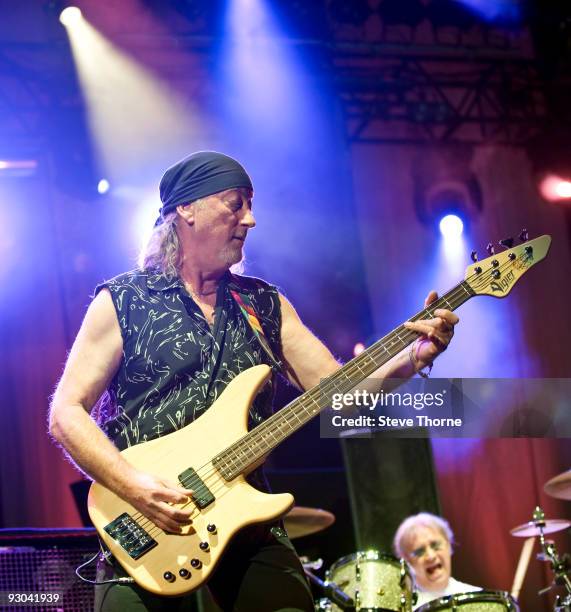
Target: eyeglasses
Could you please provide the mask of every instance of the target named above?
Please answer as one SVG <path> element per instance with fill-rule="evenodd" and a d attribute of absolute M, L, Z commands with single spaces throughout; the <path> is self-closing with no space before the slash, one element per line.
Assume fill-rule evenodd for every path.
<path fill-rule="evenodd" d="M 446 543 L 442 540 L 434 540 L 429 543 L 429 547 L 433 552 L 437 552 L 443 549 Z M 416 559 L 420 559 L 427 554 L 427 546 L 422 546 L 412 551 L 411 555 Z"/>

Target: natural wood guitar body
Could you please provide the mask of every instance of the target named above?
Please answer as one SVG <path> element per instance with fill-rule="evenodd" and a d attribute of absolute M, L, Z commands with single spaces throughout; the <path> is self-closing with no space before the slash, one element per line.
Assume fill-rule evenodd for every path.
<path fill-rule="evenodd" d="M 212 459 L 247 433 L 248 410 L 253 399 L 270 374 L 269 366 L 261 365 L 248 369 L 233 380 L 214 404 L 201 417 L 181 430 L 160 438 L 128 448 L 122 453 L 129 462 L 139 469 L 177 482 L 179 475 L 192 466 L 199 474 L 208 473 L 204 480 L 216 499 L 206 507 L 194 513 L 193 523 L 182 535 L 167 534 L 152 524 L 125 501 L 98 483 L 92 485 L 88 499 L 89 514 L 100 536 L 122 566 L 140 586 L 154 593 L 173 596 L 184 594 L 198 588 L 207 580 L 231 539 L 240 529 L 250 524 L 271 521 L 282 516 L 292 507 L 294 500 L 291 494 L 268 494 L 259 491 L 248 484 L 242 474 L 228 483 L 212 465 Z M 134 560 L 117 541 L 103 529 L 124 513 L 138 518 L 137 522 L 149 533 L 158 544 Z M 208 543 L 208 551 L 200 549 L 200 542 Z M 175 578 L 171 581 L 164 578 L 167 571 Z M 216 533 L 208 531 L 208 524 L 216 527 Z M 192 559 L 198 559 L 200 567 L 193 567 Z M 181 570 L 189 572 L 189 576 L 185 578 L 180 575 Z"/>
<path fill-rule="evenodd" d="M 127 460 L 140 470 L 180 482 L 195 492 L 191 501 L 193 524 L 181 535 L 166 534 L 143 517 L 132 507 L 101 485 L 93 483 L 88 502 L 90 516 L 102 539 L 127 572 L 143 588 L 156 593 L 173 596 L 192 591 L 205 583 L 235 532 L 250 524 L 271 521 L 285 514 L 295 502 L 290 494 L 273 495 L 260 492 L 246 482 L 244 476 L 263 462 L 268 454 L 289 436 L 330 405 L 331 394 L 348 392 L 412 343 L 419 335 L 401 324 L 321 382 L 248 432 L 247 427 L 249 407 L 258 391 L 270 376 L 270 367 L 263 365 L 255 366 L 238 375 L 228 386 L 218 400 L 196 421 L 179 431 L 122 451 Z M 485 295 L 502 298 L 509 294 L 521 276 L 546 257 L 552 239 L 545 235 L 511 248 L 468 266 L 464 280 L 410 319 L 414 321 L 432 319 L 437 308 L 454 310 L 474 296 Z"/>

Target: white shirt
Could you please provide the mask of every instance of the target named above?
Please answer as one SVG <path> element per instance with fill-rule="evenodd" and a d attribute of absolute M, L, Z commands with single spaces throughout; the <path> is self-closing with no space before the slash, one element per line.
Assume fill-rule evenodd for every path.
<path fill-rule="evenodd" d="M 463 593 L 472 592 L 481 590 L 481 588 L 458 581 L 451 577 L 445 590 L 441 591 L 424 591 L 420 589 L 417 590 L 418 594 L 418 598 L 414 610 L 416 610 L 423 605 L 429 602 L 442 597 Z"/>

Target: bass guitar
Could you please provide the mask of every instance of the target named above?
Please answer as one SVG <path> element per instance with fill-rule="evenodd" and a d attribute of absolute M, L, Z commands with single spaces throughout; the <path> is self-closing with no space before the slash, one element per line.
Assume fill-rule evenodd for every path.
<path fill-rule="evenodd" d="M 259 491 L 246 482 L 245 476 L 262 463 L 274 448 L 328 406 L 332 393 L 346 393 L 413 342 L 418 334 L 400 325 L 338 370 L 324 382 L 309 390 L 250 431 L 246 429 L 250 404 L 272 372 L 267 365 L 254 366 L 233 379 L 215 403 L 197 420 L 177 432 L 122 450 L 125 459 L 139 469 L 179 482 L 195 492 L 190 501 L 192 522 L 179 535 L 164 532 L 124 500 L 100 484 L 92 483 L 88 499 L 89 513 L 100 537 L 121 565 L 139 586 L 157 594 L 176 596 L 190 592 L 205 584 L 234 535 L 247 525 L 272 521 L 281 517 L 292 507 L 295 498 L 290 494 L 270 494 Z M 464 280 L 409 320 L 430 319 L 437 308 L 454 310 L 472 297 L 482 295 L 506 297 L 524 272 L 546 257 L 552 238 L 544 235 L 468 266 Z"/>

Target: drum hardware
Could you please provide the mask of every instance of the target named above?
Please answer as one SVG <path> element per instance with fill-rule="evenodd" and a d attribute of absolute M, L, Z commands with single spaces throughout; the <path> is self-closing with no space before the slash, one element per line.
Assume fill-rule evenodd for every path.
<path fill-rule="evenodd" d="M 405 560 L 401 558 L 400 561 L 400 584 L 401 588 L 405 588 L 406 581 L 409 576 L 408 567 L 406 564 Z"/>
<path fill-rule="evenodd" d="M 306 556 L 300 556 L 300 560 L 304 569 L 315 570 L 320 570 L 323 565 L 323 559 L 319 558 L 313 561 L 312 561 Z"/>
<path fill-rule="evenodd" d="M 538 552 L 536 555 L 536 560 L 544 562 L 548 562 L 549 560 L 548 556 L 543 552 Z M 554 540 L 546 540 L 546 545 L 554 544 Z"/>
<path fill-rule="evenodd" d="M 338 585 L 327 580 L 323 581 L 319 578 L 309 569 L 304 565 L 305 574 L 312 583 L 322 590 L 326 597 L 326 600 L 320 600 L 318 609 L 323 609 L 328 600 L 342 610 L 351 612 L 355 612 L 356 609 L 354 600 L 341 590 Z"/>
<path fill-rule="evenodd" d="M 406 599 L 404 596 L 404 591 L 407 586 L 407 580 L 410 580 L 410 576 L 407 563 L 402 557 L 400 560 L 400 585 L 402 590 L 401 595 L 401 608 L 406 611 Z M 416 605 L 418 598 L 418 591 L 413 589 L 411 600 L 411 607 L 414 607 Z"/>
<path fill-rule="evenodd" d="M 517 537 L 539 536 L 542 552 L 537 555 L 538 559 L 549 563 L 554 575 L 552 584 L 538 592 L 539 596 L 545 594 L 557 585 L 565 587 L 567 595 L 564 602 L 558 597 L 555 607 L 556 612 L 565 610 L 565 606 L 571 605 L 571 580 L 568 575 L 571 568 L 571 560 L 568 554 L 561 556 L 557 553 L 555 543 L 551 540 L 547 540 L 544 535 L 566 529 L 571 525 L 571 521 L 546 519 L 543 511 L 538 505 L 533 512 L 532 521 L 512 529 L 510 533 Z"/>
<path fill-rule="evenodd" d="M 519 608 L 516 602 L 507 592 L 501 591 L 493 591 L 482 590 L 471 592 L 452 595 L 439 598 L 425 604 L 418 608 L 415 612 L 443 612 L 447 611 L 454 612 L 477 612 L 518 612 Z"/>
<path fill-rule="evenodd" d="M 561 599 L 561 596 L 557 595 L 555 603 L 554 612 L 569 612 L 571 609 L 571 597 L 569 596 L 565 597 L 565 599 Z"/>

